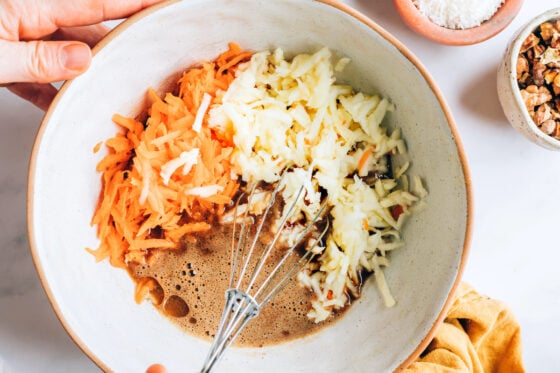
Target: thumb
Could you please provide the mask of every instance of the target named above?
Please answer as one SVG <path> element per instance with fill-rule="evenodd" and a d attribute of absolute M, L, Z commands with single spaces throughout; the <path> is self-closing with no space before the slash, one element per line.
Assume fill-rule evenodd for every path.
<path fill-rule="evenodd" d="M 74 41 L 38 41 L 22 42 L 0 41 L 0 83 L 24 82 L 45 83 L 71 79 L 85 71 L 91 62 L 91 50 L 86 44 Z"/>

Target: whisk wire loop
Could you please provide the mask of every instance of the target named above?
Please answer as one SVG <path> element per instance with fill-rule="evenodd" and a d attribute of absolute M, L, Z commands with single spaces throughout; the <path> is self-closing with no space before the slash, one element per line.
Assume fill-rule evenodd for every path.
<path fill-rule="evenodd" d="M 328 230 L 330 225 L 328 219 L 325 226 L 319 236 L 312 244 L 297 262 L 292 265 L 292 266 L 276 284 L 273 288 L 262 297 L 260 303 L 261 309 L 270 301 L 282 290 L 297 273 L 300 270 L 314 257 L 314 249 L 321 241 Z M 291 255 L 296 255 L 295 250 L 301 242 L 307 235 L 322 213 L 326 210 L 327 204 L 325 201 L 321 206 L 319 212 L 312 221 L 300 235 L 296 241 L 286 253 L 273 270 L 271 275 L 266 278 L 263 284 L 257 291 L 254 297 L 257 298 L 269 283 L 273 283 L 274 277 L 276 274 L 280 273 L 280 270 Z"/>
<path fill-rule="evenodd" d="M 270 213 L 276 202 L 276 198 L 283 184 L 283 176 L 270 194 L 269 198 L 256 226 L 251 210 L 255 203 L 262 203 L 262 199 L 256 197 L 257 185 L 253 186 L 245 204 L 240 206 L 240 197 L 235 204 L 231 252 L 231 272 L 229 286 L 225 293 L 226 303 L 222 313 L 221 320 L 201 372 L 205 373 L 210 372 L 226 350 L 237 337 L 251 319 L 257 316 L 262 308 L 267 304 L 294 279 L 297 274 L 314 256 L 315 248 L 322 240 L 329 228 L 328 219 L 321 232 L 310 240 L 302 255 L 298 252 L 298 248 L 324 214 L 328 205 L 324 201 L 315 216 L 302 228 L 294 242 L 282 252 L 282 257 L 272 266 L 272 270 L 263 274 L 263 270 L 295 209 L 304 193 L 303 185 L 282 215 L 272 238 L 260 252 L 259 257 L 255 259 L 258 241 Z M 237 227 L 241 218 L 241 227 L 238 234 Z M 257 280 L 261 279 L 265 276 L 259 286 Z M 287 264 L 290 259 L 296 263 Z"/>
<path fill-rule="evenodd" d="M 283 176 L 275 187 L 268 203 L 259 223 L 251 245 L 249 251 L 246 256 L 243 267 L 238 277 L 237 288 L 241 287 L 241 282 L 244 278 L 245 272 L 249 267 L 248 263 L 254 251 L 263 227 L 266 221 L 271 209 L 275 202 L 277 193 L 279 192 L 283 180 Z M 257 269 L 253 271 L 247 290 L 254 284 L 254 281 L 262 268 L 261 265 L 265 256 L 263 251 L 260 257 Z M 289 213 L 284 215 L 283 220 L 280 227 L 283 228 L 288 218 L 292 213 L 298 200 L 301 196 L 303 191 L 303 187 L 301 187 L 297 195 L 294 203 L 290 207 Z M 245 212 L 245 218 L 243 219 L 242 234 L 250 235 L 250 229 L 246 229 L 248 220 L 247 217 L 250 211 L 248 207 Z M 281 229 L 279 229 L 272 242 L 267 246 L 266 255 L 268 255 L 274 246 L 280 234 Z M 252 202 L 256 188 L 256 184 L 251 190 L 249 198 L 248 206 L 252 206 Z M 243 252 L 243 244 L 246 240 L 239 240 L 237 251 L 237 255 Z"/>
<path fill-rule="evenodd" d="M 290 207 L 288 211 L 282 218 L 282 220 L 271 242 L 267 246 L 266 250 L 262 251 L 262 252 L 256 265 L 256 267 L 246 288 L 248 292 L 253 286 L 256 280 L 258 275 L 261 271 L 265 263 L 265 259 L 268 258 L 271 252 L 276 245 L 277 242 L 280 237 L 288 219 L 292 214 L 295 208 L 296 203 L 293 203 Z M 303 192 L 303 186 L 299 190 L 295 200 L 298 201 L 301 196 Z M 263 289 L 272 276 L 269 276 L 261 286 L 259 290 Z M 261 224 L 257 233 L 256 237 L 260 236 L 260 232 L 262 229 L 262 222 L 266 219 L 262 219 Z M 273 202 L 268 205 L 264 216 L 266 217 Z M 277 266 L 272 272 L 273 274 L 277 271 L 280 266 Z M 293 247 L 301 242 L 301 238 L 299 238 Z M 259 291 L 253 296 L 257 299 L 259 292 Z M 285 255 L 282 262 L 288 257 Z"/>

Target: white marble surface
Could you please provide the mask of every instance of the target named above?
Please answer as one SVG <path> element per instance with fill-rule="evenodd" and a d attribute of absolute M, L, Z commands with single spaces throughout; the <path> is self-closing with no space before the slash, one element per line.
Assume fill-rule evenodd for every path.
<path fill-rule="evenodd" d="M 522 327 L 524 358 L 527 371 L 560 372 L 558 348 L 560 344 L 560 272 L 557 267 L 560 257 L 558 238 L 560 215 L 560 154 L 542 149 L 526 141 L 509 126 L 499 106 L 495 85 L 497 64 L 512 34 L 530 18 L 555 5 L 549 0 L 527 0 L 514 22 L 504 31 L 490 40 L 474 46 L 452 47 L 436 44 L 413 33 L 401 21 L 390 0 L 345 0 L 373 19 L 407 45 L 427 68 L 444 94 L 455 118 L 465 147 L 472 175 L 475 204 L 473 238 L 464 279 L 483 293 L 506 302 L 513 310 Z M 31 148 L 43 113 L 0 88 L 0 372 L 95 372 L 99 370 L 73 343 L 58 321 L 41 287 L 30 255 L 26 233 L 26 193 L 27 171 Z"/>

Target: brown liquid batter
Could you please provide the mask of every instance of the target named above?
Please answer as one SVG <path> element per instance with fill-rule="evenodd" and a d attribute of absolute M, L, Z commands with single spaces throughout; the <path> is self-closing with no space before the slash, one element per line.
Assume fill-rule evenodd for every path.
<path fill-rule="evenodd" d="M 133 278 L 138 279 L 150 277 L 156 280 L 163 291 L 163 301 L 156 308 L 186 332 L 209 341 L 217 329 L 225 301 L 225 292 L 229 285 L 230 271 L 231 226 L 216 225 L 210 232 L 196 239 L 186 239 L 182 248 L 172 252 L 155 252 L 149 265 L 131 267 L 130 272 Z M 305 336 L 314 333 L 336 321 L 345 311 L 337 312 L 325 322 L 315 324 L 305 316 L 310 308 L 310 301 L 313 296 L 310 291 L 292 281 L 274 300 L 261 310 L 259 316 L 251 320 L 235 341 L 237 345 L 255 347 L 276 344 Z"/>

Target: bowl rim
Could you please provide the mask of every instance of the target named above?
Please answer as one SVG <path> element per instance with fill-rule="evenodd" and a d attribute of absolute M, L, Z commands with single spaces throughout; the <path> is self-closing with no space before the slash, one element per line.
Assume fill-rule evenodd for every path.
<path fill-rule="evenodd" d="M 498 9 L 489 20 L 485 21 L 479 26 L 466 29 L 452 29 L 440 26 L 433 22 L 416 7 L 412 0 L 394 0 L 394 4 L 403 21 L 414 31 L 436 42 L 443 44 L 456 46 L 469 45 L 479 43 L 489 39 L 499 33 L 509 25 L 517 15 L 523 3 L 523 0 L 506 0 Z"/>
<path fill-rule="evenodd" d="M 522 97 L 519 88 L 517 78 L 516 68 L 517 60 L 521 47 L 524 41 L 532 32 L 538 28 L 541 23 L 551 20 L 560 19 L 560 7 L 556 7 L 548 10 L 538 15 L 527 22 L 515 33 L 509 46 L 505 62 L 511 67 L 506 73 L 508 86 L 511 90 L 515 103 L 519 110 L 526 125 L 536 137 L 550 148 L 556 149 L 560 149 L 560 140 L 554 138 L 541 131 L 530 116 Z"/>
<path fill-rule="evenodd" d="M 396 371 L 404 369 L 417 359 L 434 337 L 439 327 L 443 322 L 454 300 L 463 275 L 471 245 L 473 220 L 473 198 L 471 177 L 466 155 L 456 124 L 449 107 L 436 83 L 422 63 L 418 59 L 408 48 L 391 34 L 364 14 L 350 6 L 345 4 L 338 0 L 306 0 L 310 2 L 317 2 L 334 8 L 354 18 L 377 33 L 395 47 L 406 58 L 412 63 L 425 80 L 440 105 L 448 124 L 457 152 L 464 178 L 465 188 L 465 228 L 461 256 L 457 269 L 456 275 L 439 314 L 419 344 L 406 359 L 399 364 Z M 27 202 L 27 231 L 32 259 L 43 288 L 52 307 L 59 321 L 67 333 L 84 354 L 103 371 L 111 370 L 86 344 L 70 326 L 55 299 L 39 260 L 37 243 L 35 239 L 33 222 L 34 218 L 33 212 L 34 178 L 41 140 L 55 108 L 62 97 L 72 84 L 73 80 L 69 80 L 64 83 L 43 117 L 33 145 L 28 171 Z M 109 32 L 92 50 L 93 57 L 108 44 L 126 30 L 129 26 L 151 14 L 181 1 L 182 0 L 166 0 L 141 11 L 124 20 Z"/>

